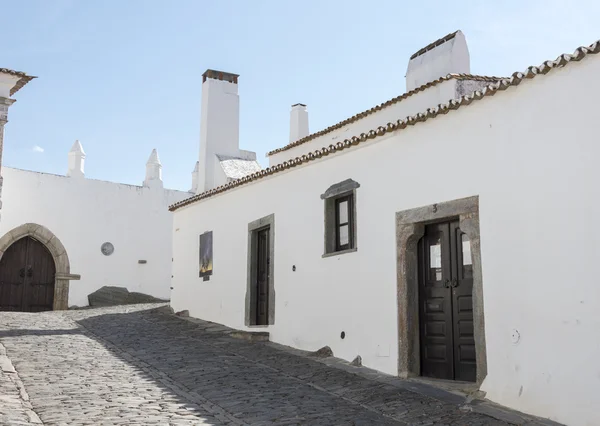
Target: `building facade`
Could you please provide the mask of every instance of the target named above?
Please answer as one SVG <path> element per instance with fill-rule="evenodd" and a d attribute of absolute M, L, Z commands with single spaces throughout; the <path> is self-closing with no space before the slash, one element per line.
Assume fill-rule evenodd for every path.
<path fill-rule="evenodd" d="M 491 401 L 571 425 L 596 425 L 600 385 L 596 361 L 600 356 L 600 291 L 595 283 L 596 243 L 600 238 L 593 221 L 600 213 L 600 204 L 594 200 L 595 183 L 600 177 L 594 103 L 600 94 L 596 80 L 600 67 L 600 42 L 506 78 L 473 76 L 469 74 L 467 45 L 460 31 L 449 35 L 416 52 L 409 61 L 406 94 L 310 136 L 291 131 L 289 146 L 270 152 L 270 167 L 174 204 L 172 306 L 194 316 L 240 329 L 268 331 L 272 341 L 310 351 L 329 345 L 335 356 L 351 361 L 359 354 L 364 365 L 400 377 L 418 376 L 475 382 Z M 201 268 L 203 253 L 209 253 L 209 268 Z"/>
<path fill-rule="evenodd" d="M 88 295 L 105 286 L 125 287 L 131 292 L 141 293 L 163 299 L 169 299 L 172 250 L 172 214 L 167 210 L 168 205 L 189 197 L 191 192 L 163 189 L 162 168 L 157 152 L 153 150 L 147 162 L 144 182 L 139 186 L 87 179 L 84 172 L 86 154 L 80 142 L 76 141 L 68 154 L 67 175 L 57 175 L 5 167 L 1 170 L 4 180 L 2 219 L 0 223 L 0 310 L 40 311 L 88 305 Z"/>

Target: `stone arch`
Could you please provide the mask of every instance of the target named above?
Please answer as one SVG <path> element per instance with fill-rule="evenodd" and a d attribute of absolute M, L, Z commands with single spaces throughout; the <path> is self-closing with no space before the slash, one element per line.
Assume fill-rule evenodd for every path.
<path fill-rule="evenodd" d="M 56 269 L 55 278 L 53 310 L 68 310 L 69 280 L 80 280 L 80 275 L 70 274 L 70 262 L 65 248 L 61 241 L 48 229 L 44 226 L 32 223 L 27 223 L 13 229 L 0 238 L 0 259 L 11 245 L 18 240 L 25 237 L 30 237 L 42 243 L 48 250 L 51 254 L 54 260 Z"/>

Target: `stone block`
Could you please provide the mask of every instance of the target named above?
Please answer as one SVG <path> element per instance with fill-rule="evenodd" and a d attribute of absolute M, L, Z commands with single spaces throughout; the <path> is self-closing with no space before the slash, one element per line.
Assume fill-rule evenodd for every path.
<path fill-rule="evenodd" d="M 129 292 L 126 288 L 122 287 L 110 286 L 105 286 L 88 295 L 88 301 L 90 306 L 95 307 L 107 306 L 122 305 L 127 303 Z"/>
<path fill-rule="evenodd" d="M 310 356 L 313 356 L 319 358 L 323 358 L 332 357 L 333 353 L 330 347 L 329 346 L 325 346 L 314 352 L 310 353 Z"/>
<path fill-rule="evenodd" d="M 105 286 L 87 296 L 90 307 L 96 307 L 122 305 L 130 304 L 155 303 L 166 302 L 166 300 L 161 299 L 145 294 L 137 292 L 129 292 L 127 288 L 123 287 L 109 286 Z"/>

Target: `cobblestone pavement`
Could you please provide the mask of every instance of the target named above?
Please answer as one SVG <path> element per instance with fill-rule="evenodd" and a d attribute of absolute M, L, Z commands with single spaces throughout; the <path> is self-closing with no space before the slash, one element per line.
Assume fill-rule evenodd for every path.
<path fill-rule="evenodd" d="M 317 360 L 280 349 L 269 343 L 253 342 L 232 338 L 215 327 L 188 321 L 152 309 L 159 305 L 138 305 L 134 306 L 33 314 L 0 312 L 0 340 L 16 372 L 2 360 L 2 346 L 0 346 L 0 425 L 164 425 L 269 425 L 481 425 L 492 426 L 509 424 L 472 410 L 472 406 L 445 401 L 325 365 Z"/>

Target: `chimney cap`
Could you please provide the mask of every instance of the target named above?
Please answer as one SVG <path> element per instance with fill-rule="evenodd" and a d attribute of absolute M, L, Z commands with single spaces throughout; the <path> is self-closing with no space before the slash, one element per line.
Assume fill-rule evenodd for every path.
<path fill-rule="evenodd" d="M 208 78 L 227 81 L 231 83 L 237 84 L 239 75 L 237 74 L 220 71 L 211 69 L 207 69 L 202 75 L 204 83 Z"/>
<path fill-rule="evenodd" d="M 74 153 L 85 154 L 85 153 L 81 144 L 79 140 L 76 140 L 72 146 L 69 152 L 72 153 Z"/>
<path fill-rule="evenodd" d="M 161 165 L 161 163 L 156 149 L 153 149 L 147 162 L 147 165 L 152 164 L 156 164 Z"/>
<path fill-rule="evenodd" d="M 300 103 L 295 103 L 297 104 L 293 104 L 292 107 L 293 108 L 297 106 L 305 107 L 308 105 Z"/>

